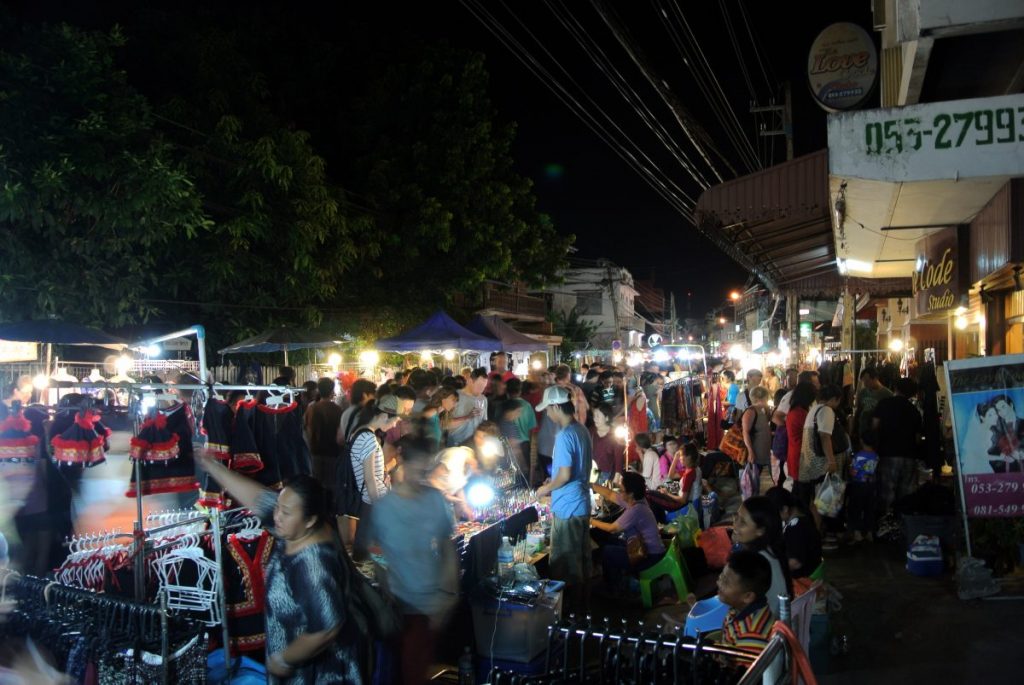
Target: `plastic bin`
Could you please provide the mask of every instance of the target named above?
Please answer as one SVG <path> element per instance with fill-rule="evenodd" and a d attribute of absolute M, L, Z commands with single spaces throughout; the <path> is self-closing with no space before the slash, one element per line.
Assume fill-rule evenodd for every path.
<path fill-rule="evenodd" d="M 952 516 L 917 515 L 905 514 L 902 518 L 903 530 L 907 544 L 912 544 L 920 535 L 937 536 L 944 551 L 948 554 L 956 549 L 958 528 L 958 520 Z"/>
<path fill-rule="evenodd" d="M 729 607 L 721 602 L 717 596 L 699 601 L 693 606 L 687 616 L 684 628 L 684 635 L 696 638 L 698 631 L 705 632 L 721 630 L 725 616 L 728 612 Z"/>
<path fill-rule="evenodd" d="M 477 654 L 489 659 L 522 663 L 531 662 L 546 649 L 549 626 L 561 620 L 564 583 L 557 581 L 546 581 L 544 593 L 533 606 L 509 600 L 500 602 L 495 598 L 478 593 L 470 599 L 471 605 Z"/>

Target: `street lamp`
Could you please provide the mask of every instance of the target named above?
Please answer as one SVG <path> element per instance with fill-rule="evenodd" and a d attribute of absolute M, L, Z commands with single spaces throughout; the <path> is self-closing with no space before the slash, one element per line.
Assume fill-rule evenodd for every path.
<path fill-rule="evenodd" d="M 729 296 L 730 299 L 734 302 L 738 301 L 741 297 L 740 293 L 736 291 L 732 291 Z"/>

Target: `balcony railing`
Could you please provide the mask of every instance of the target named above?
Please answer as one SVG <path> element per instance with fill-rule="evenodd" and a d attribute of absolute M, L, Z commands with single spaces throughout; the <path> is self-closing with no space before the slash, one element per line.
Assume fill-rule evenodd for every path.
<path fill-rule="evenodd" d="M 514 291 L 504 291 L 485 287 L 479 302 L 479 309 L 506 318 L 520 318 L 538 320 L 544 320 L 547 309 L 545 299 Z"/>

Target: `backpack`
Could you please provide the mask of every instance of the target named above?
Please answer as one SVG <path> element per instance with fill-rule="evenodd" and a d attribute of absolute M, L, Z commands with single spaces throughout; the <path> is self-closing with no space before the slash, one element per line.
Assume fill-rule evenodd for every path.
<path fill-rule="evenodd" d="M 340 448 L 336 465 L 335 486 L 335 506 L 337 515 L 358 516 L 362 502 L 362 493 L 365 486 L 365 476 L 362 488 L 358 485 L 352 464 L 351 455 L 352 447 L 357 436 L 365 432 L 373 432 L 368 428 L 364 428 L 355 432 L 344 445 Z"/>

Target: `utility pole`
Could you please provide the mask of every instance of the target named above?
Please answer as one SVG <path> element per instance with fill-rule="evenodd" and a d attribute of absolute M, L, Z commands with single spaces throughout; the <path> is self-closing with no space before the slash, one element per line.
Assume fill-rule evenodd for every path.
<path fill-rule="evenodd" d="M 606 279 L 609 290 L 612 308 L 615 333 L 615 338 L 622 340 L 622 329 L 620 323 L 618 303 L 616 295 L 615 282 L 612 272 L 612 264 L 609 262 L 605 262 L 606 274 Z"/>
<path fill-rule="evenodd" d="M 786 161 L 792 160 L 794 156 L 793 139 L 792 102 L 791 84 L 788 80 L 784 85 L 783 104 L 775 104 L 774 97 L 767 106 L 759 106 L 755 105 L 750 108 L 750 112 L 756 116 L 759 136 L 764 137 L 783 135 L 786 140 Z"/>

